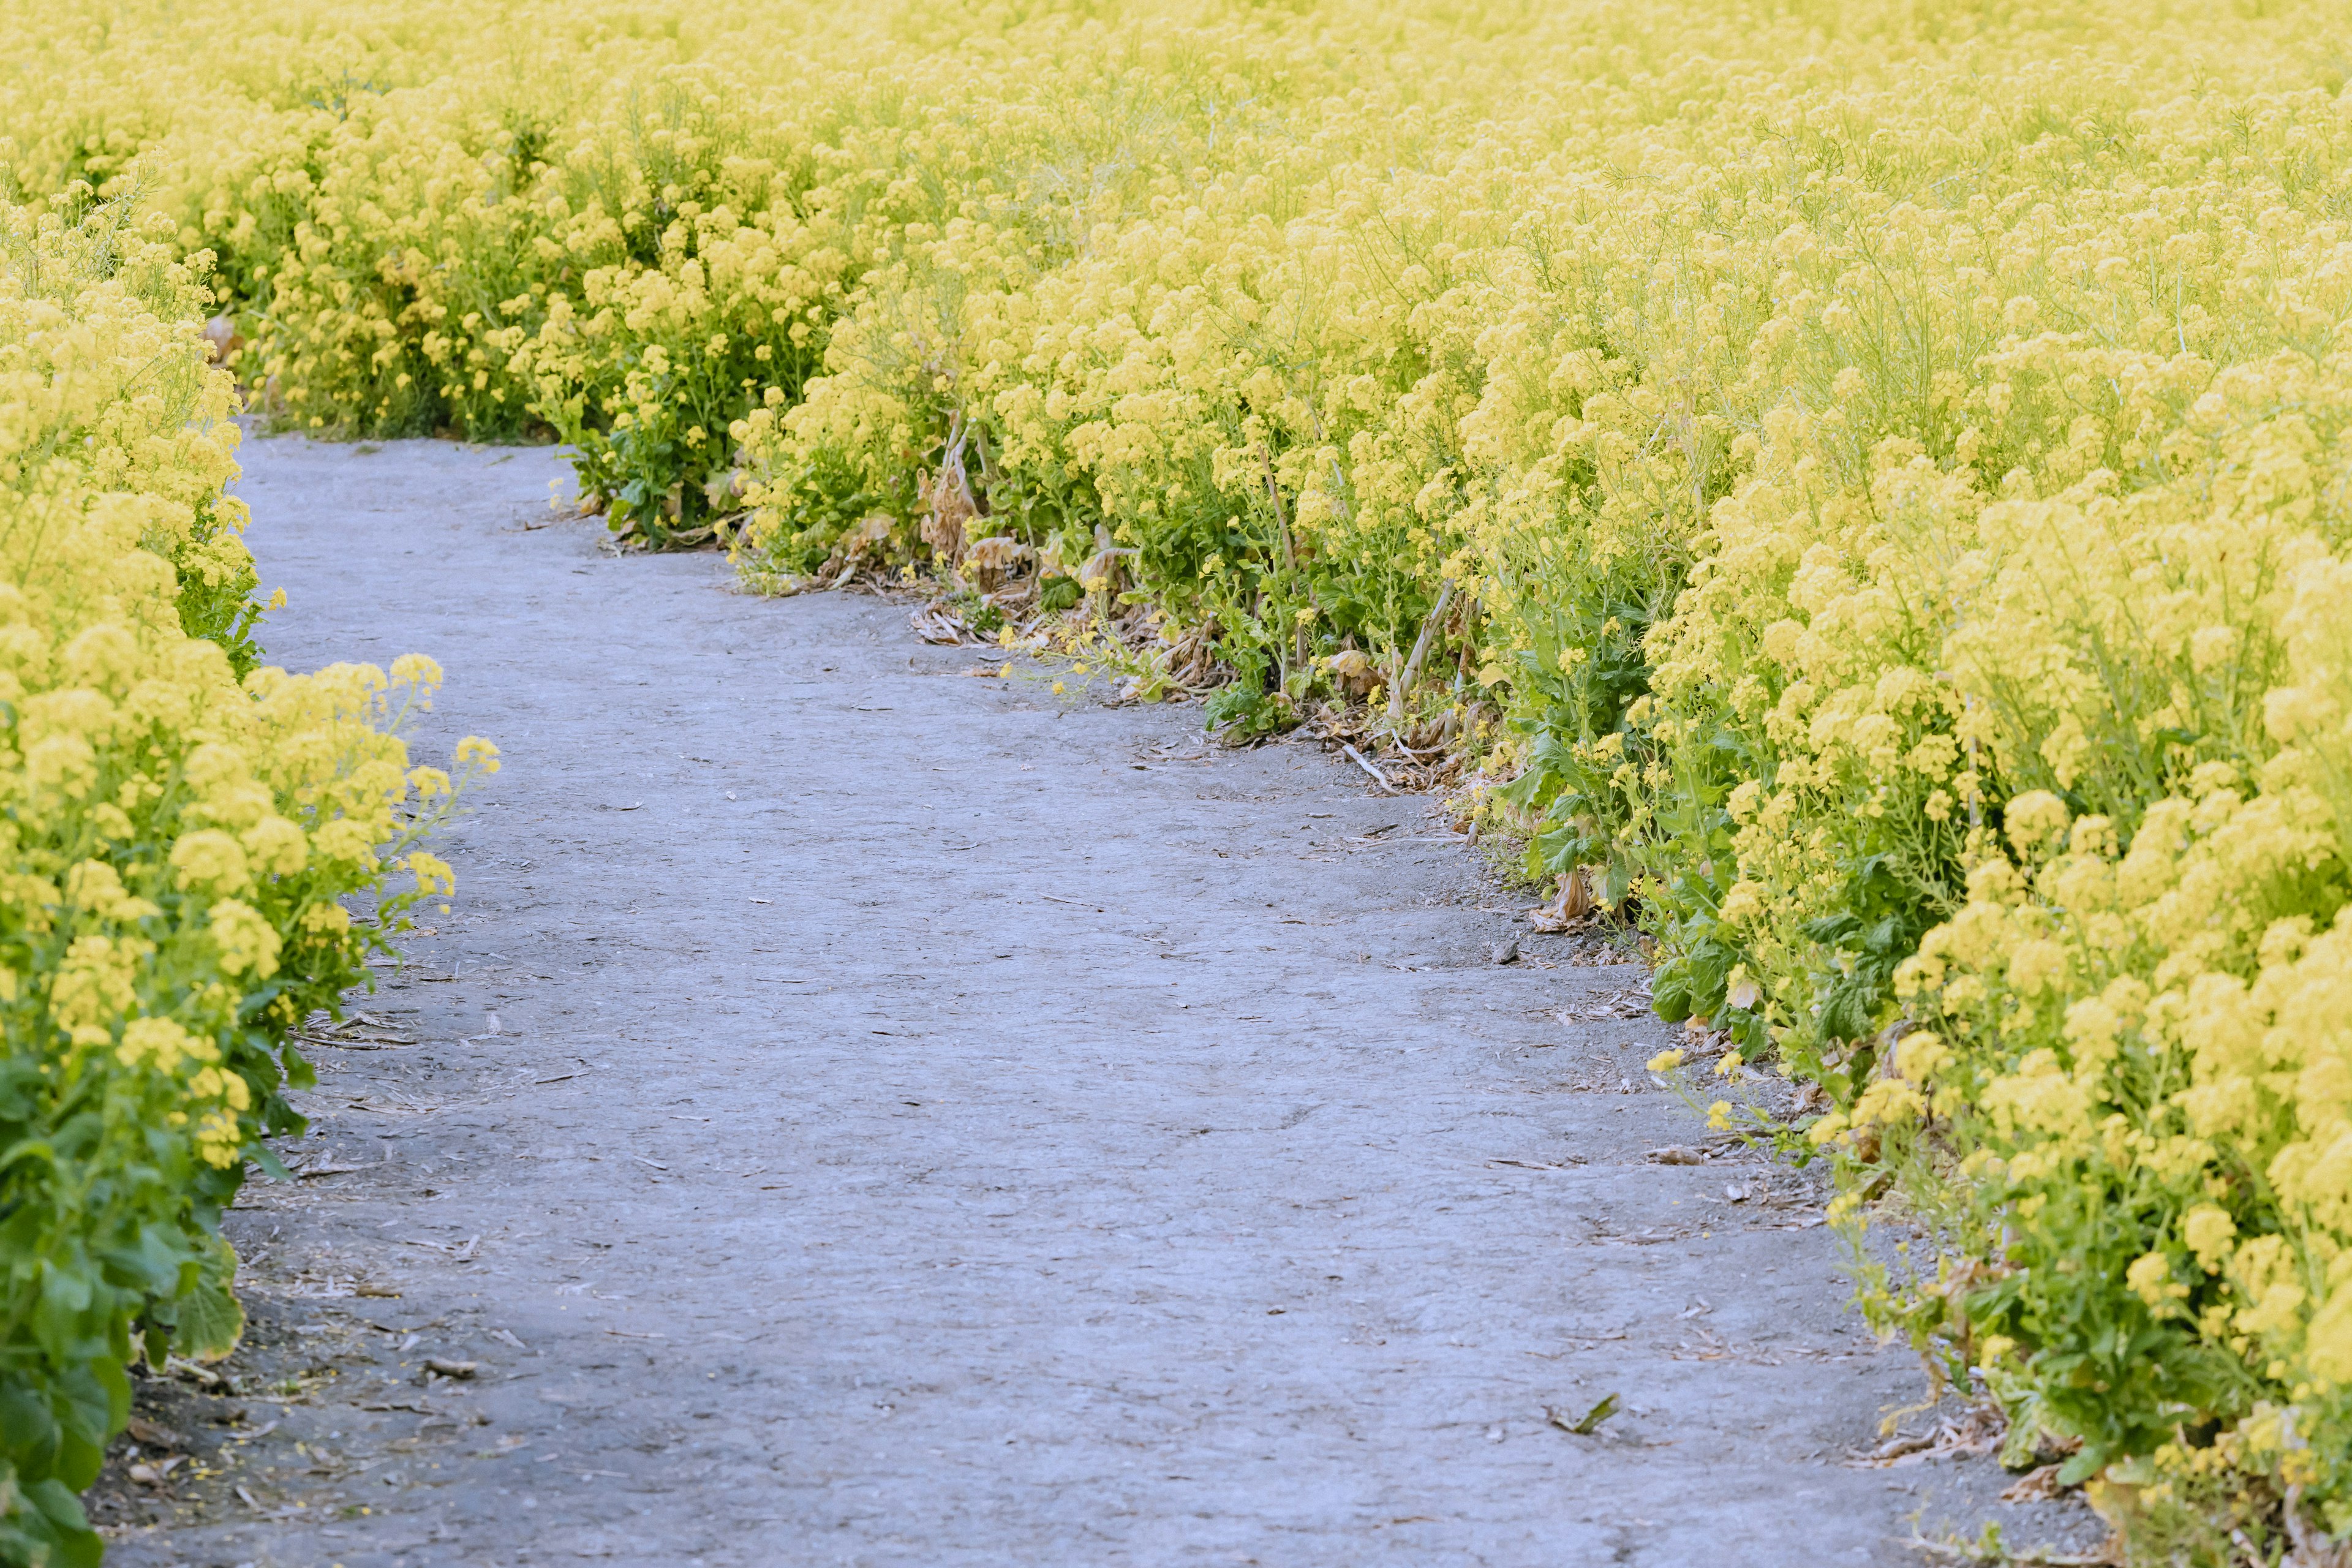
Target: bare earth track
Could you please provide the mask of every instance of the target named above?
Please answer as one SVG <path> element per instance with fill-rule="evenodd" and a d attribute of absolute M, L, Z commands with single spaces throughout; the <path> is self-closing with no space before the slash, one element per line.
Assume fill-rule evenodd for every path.
<path fill-rule="evenodd" d="M 913 644 L 901 609 L 867 597 L 741 597 L 716 556 L 610 560 L 593 524 L 545 523 L 555 454 L 401 442 L 379 450 L 272 439 L 247 448 L 255 552 L 293 601 L 267 628 L 272 658 L 295 668 L 426 650 L 451 673 L 419 757 L 476 731 L 509 758 L 448 847 L 461 896 L 320 1061 L 293 1182 L 254 1181 L 232 1224 L 255 1324 L 220 1384 L 158 1379 L 95 1501 L 118 1564 L 1869 1564 L 1910 1563 L 1913 1525 L 2081 1539 L 2079 1510 L 1991 1501 L 2007 1479 L 1989 1459 L 1857 1469 L 1843 1462 L 1921 1387 L 1916 1363 L 1858 1331 L 1809 1179 L 1738 1156 L 1677 1167 L 1644 1156 L 1706 1134 L 1639 1067 L 1670 1035 L 1629 997 L 1639 970 L 1574 963 L 1567 939 L 1531 937 L 1422 804 L 1369 795 L 1360 773 L 1302 746 L 1226 752 L 1201 741 L 1198 710 L 1059 705 L 1035 679 L 962 679 L 974 654 Z M 1622 1409 L 1586 1436 L 1555 1425 L 1614 1393 Z M 1516 934 L 1526 960 L 1497 968 L 1489 944 Z"/>

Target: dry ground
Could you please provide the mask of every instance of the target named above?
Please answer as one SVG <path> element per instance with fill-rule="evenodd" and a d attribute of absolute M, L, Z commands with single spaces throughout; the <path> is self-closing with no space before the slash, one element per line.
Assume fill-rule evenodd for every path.
<path fill-rule="evenodd" d="M 1226 752 L 1201 742 L 1198 711 L 1057 702 L 1039 679 L 964 679 L 975 655 L 912 643 L 902 608 L 867 597 L 744 598 L 715 556 L 610 560 L 593 524 L 548 521 L 554 454 L 406 442 L 375 449 L 277 439 L 249 446 L 245 485 L 266 580 L 292 593 L 267 640 L 289 666 L 430 651 L 451 674 L 420 750 L 485 732 L 509 758 L 450 845 L 460 901 L 358 1007 L 376 1022 L 326 1048 L 295 1181 L 256 1180 L 232 1219 L 256 1325 L 220 1387 L 156 1383 L 98 1501 L 121 1568 L 177 1564 L 1871 1564 L 1908 1563 L 1914 1526 L 2082 1538 L 2079 1510 L 1993 1502 L 2006 1479 L 1988 1459 L 1859 1469 L 1843 1462 L 1921 1387 L 1915 1362 L 1859 1331 L 1810 1179 L 1737 1156 L 1677 1167 L 1644 1156 L 1706 1135 L 1639 1068 L 1670 1033 L 1639 1008 L 1638 969 L 1575 963 L 1568 939 L 1531 937 L 1443 825 L 1304 746 Z M 1589 1436 L 1556 1426 L 1614 1393 L 1622 1410 Z M 1489 944 L 1515 933 L 1526 960 L 1497 968 Z"/>

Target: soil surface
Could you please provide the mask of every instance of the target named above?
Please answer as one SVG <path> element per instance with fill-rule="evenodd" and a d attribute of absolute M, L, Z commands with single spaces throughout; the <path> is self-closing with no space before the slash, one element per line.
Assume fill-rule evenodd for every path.
<path fill-rule="evenodd" d="M 464 732 L 495 738 L 507 762 L 446 845 L 460 894 L 318 1057 L 313 1132 L 286 1147 L 292 1180 L 254 1179 L 232 1221 L 253 1329 L 219 1376 L 154 1380 L 93 1504 L 120 1565 L 904 1564 L 1871 1564 L 1912 1563 L 1914 1530 L 2077 1543 L 2098 1534 L 2076 1504 L 1996 1502 L 2009 1479 L 1988 1457 L 1857 1468 L 1885 1416 L 1920 1397 L 1918 1363 L 1861 1331 L 1812 1178 L 1722 1145 L 1640 1066 L 1675 1035 L 1645 1012 L 1642 971 L 1572 937 L 1540 937 L 1426 800 L 1380 796 L 1353 767 L 1303 744 L 1227 752 L 1202 740 L 1198 708 L 1111 707 L 981 654 L 915 642 L 902 605 L 869 596 L 745 597 L 716 555 L 612 559 L 599 527 L 548 510 L 557 454 L 423 442 L 358 447 L 253 441 L 243 483 L 266 583 L 291 593 L 265 638 L 289 667 L 430 652 L 450 677 L 414 749 L 436 763 Z M 1566 1430 L 1612 1394 L 1618 1409 L 1587 1436 Z"/>

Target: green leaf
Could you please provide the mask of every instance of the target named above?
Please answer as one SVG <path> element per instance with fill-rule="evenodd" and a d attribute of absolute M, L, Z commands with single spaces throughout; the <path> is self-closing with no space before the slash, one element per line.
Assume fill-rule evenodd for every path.
<path fill-rule="evenodd" d="M 1678 959 L 1662 966 L 1654 975 L 1652 995 L 1654 1011 L 1660 1019 L 1669 1024 L 1681 1022 L 1690 1016 L 1692 1009 L 1685 969 Z"/>
<path fill-rule="evenodd" d="M 2057 1479 L 2061 1487 L 2076 1486 L 2090 1479 L 2105 1468 L 2106 1460 L 2105 1450 L 2086 1445 L 2067 1459 L 2060 1471 Z"/>
<path fill-rule="evenodd" d="M 1595 1432 L 1600 1426 L 1618 1411 L 1621 1396 L 1614 1392 L 1606 1395 L 1574 1421 L 1570 1421 L 1559 1413 L 1550 1413 L 1550 1418 L 1554 1424 L 1575 1435 L 1589 1436 Z"/>
<path fill-rule="evenodd" d="M 199 1279 L 194 1288 L 177 1301 L 177 1319 L 173 1336 L 174 1348 L 181 1354 L 198 1361 L 217 1361 L 233 1351 L 241 1338 L 246 1318 L 232 1289 L 238 1260 L 233 1248 L 224 1238 L 215 1237 L 203 1257 Z"/>

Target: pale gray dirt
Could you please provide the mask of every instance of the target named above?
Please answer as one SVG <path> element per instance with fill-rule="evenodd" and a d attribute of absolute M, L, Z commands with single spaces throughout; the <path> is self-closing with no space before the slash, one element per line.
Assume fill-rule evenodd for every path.
<path fill-rule="evenodd" d="M 429 651 L 450 675 L 416 751 L 434 762 L 465 731 L 496 738 L 508 762 L 448 844 L 460 899 L 363 1009 L 417 1043 L 324 1050 L 303 1179 L 254 1182 L 232 1222 L 256 1321 L 232 1398 L 160 1383 L 142 1401 L 190 1460 L 160 1489 L 112 1477 L 98 1497 L 121 1564 L 499 1564 L 576 1560 L 721 1564 L 1894 1564 L 1918 1522 L 2080 1533 L 2072 1508 L 2001 1506 L 1990 1460 L 1862 1470 L 1841 1463 L 1921 1388 L 1916 1362 L 1859 1331 L 1810 1178 L 1785 1170 L 1745 1204 L 1724 1192 L 1769 1173 L 1745 1155 L 1690 1168 L 1646 1163 L 1644 1151 L 1706 1136 L 1639 1065 L 1672 1037 L 1654 1017 L 1605 1016 L 1641 972 L 1562 964 L 1423 802 L 1380 799 L 1350 767 L 1303 745 L 1229 753 L 1201 742 L 1198 709 L 1060 707 L 1043 679 L 962 679 L 976 653 L 916 644 L 900 605 L 864 596 L 743 597 L 717 556 L 607 559 L 595 524 L 549 519 L 557 455 L 414 442 L 375 449 L 278 439 L 248 447 L 245 493 L 266 582 L 293 595 L 266 628 L 272 658 L 293 668 Z M 1614 1392 L 1625 1410 L 1588 1438 L 1547 1424 Z M 479 1363 L 471 1380 L 422 1379 L 427 1355 Z M 1488 944 L 1517 931 L 1529 962 L 1496 968 Z"/>

